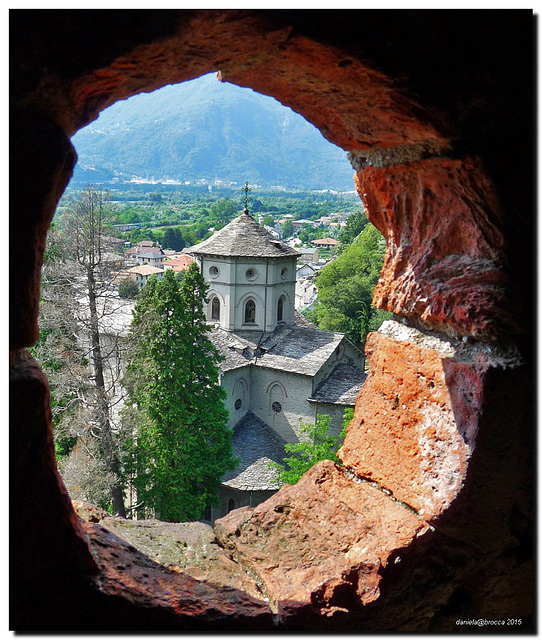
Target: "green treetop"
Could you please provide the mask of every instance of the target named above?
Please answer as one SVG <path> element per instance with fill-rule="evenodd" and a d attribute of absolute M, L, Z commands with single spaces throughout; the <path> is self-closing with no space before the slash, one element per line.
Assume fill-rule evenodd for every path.
<path fill-rule="evenodd" d="M 368 222 L 366 215 L 364 211 L 356 211 L 347 218 L 346 225 L 340 232 L 338 238 L 342 245 L 341 250 L 348 245 L 349 245 L 356 239 L 366 226 Z"/>
<path fill-rule="evenodd" d="M 162 244 L 164 249 L 168 249 L 176 251 L 181 251 L 186 245 L 185 239 L 184 239 L 180 227 L 169 227 L 164 230 Z"/>
<path fill-rule="evenodd" d="M 274 462 L 269 462 L 268 467 L 277 471 L 277 479 L 280 484 L 296 484 L 303 475 L 307 471 L 320 461 L 327 460 L 340 464 L 336 454 L 340 441 L 345 438 L 347 426 L 353 417 L 353 408 L 345 408 L 343 415 L 343 429 L 338 439 L 330 435 L 329 430 L 332 418 L 328 415 L 318 415 L 316 424 L 302 423 L 300 433 L 307 438 L 297 443 L 289 443 L 285 445 L 285 450 L 288 455 L 283 459 L 284 465 Z"/>
<path fill-rule="evenodd" d="M 286 220 L 282 226 L 282 233 L 284 238 L 288 238 L 292 236 L 294 233 L 294 226 L 291 220 Z"/>
<path fill-rule="evenodd" d="M 367 224 L 359 235 L 335 260 L 324 267 L 317 276 L 318 301 L 314 309 L 307 313 L 308 317 L 317 324 L 320 329 L 344 332 L 357 343 L 363 343 L 369 331 L 376 330 L 384 320 L 389 318 L 392 314 L 373 308 L 372 303 L 373 293 L 382 268 L 385 250 L 385 239 L 372 224 Z"/>
<path fill-rule="evenodd" d="M 231 432 L 227 427 L 228 413 L 224 404 L 226 395 L 219 383 L 219 354 L 209 339 L 203 308 L 207 287 L 197 265 L 193 262 L 181 282 L 168 270 L 161 282 L 152 276 L 138 297 L 131 330 L 131 356 L 127 370 L 126 383 L 129 393 L 129 401 L 125 416 L 134 430 L 133 443 L 126 469 L 134 479 L 138 502 L 143 502 L 146 514 L 150 511 L 165 521 L 188 521 L 202 518 L 206 507 L 216 503 L 221 478 L 225 472 L 235 468 L 236 462 L 232 455 Z"/>
<path fill-rule="evenodd" d="M 232 220 L 238 213 L 238 208 L 234 201 L 227 198 L 223 198 L 213 202 L 210 208 L 210 220 L 216 223 L 220 223 L 225 224 Z"/>

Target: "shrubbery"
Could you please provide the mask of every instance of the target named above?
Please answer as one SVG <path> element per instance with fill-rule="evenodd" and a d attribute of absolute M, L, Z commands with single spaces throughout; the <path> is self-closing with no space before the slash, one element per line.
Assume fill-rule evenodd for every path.
<path fill-rule="evenodd" d="M 136 281 L 131 278 L 125 278 L 120 284 L 118 288 L 118 293 L 121 298 L 130 299 L 134 299 L 138 294 L 139 289 Z"/>

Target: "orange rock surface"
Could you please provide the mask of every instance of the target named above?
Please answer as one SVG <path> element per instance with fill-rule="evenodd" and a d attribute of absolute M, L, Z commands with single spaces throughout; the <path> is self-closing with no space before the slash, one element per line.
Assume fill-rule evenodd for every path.
<path fill-rule="evenodd" d="M 411 336 L 420 334 L 395 323 L 407 335 L 400 341 L 375 333 L 370 334 L 366 348 L 370 372 L 358 397 L 354 417 L 338 455 L 342 462 L 360 476 L 373 480 L 419 512 L 428 521 L 447 508 L 461 490 L 467 470 L 468 461 L 476 445 L 477 421 L 481 406 L 484 366 L 475 362 L 463 363 L 454 360 L 455 348 L 449 343 L 435 339 L 433 344 L 416 344 Z"/>
<path fill-rule="evenodd" d="M 329 460 L 315 465 L 295 486 L 286 486 L 259 507 L 235 510 L 215 524 L 216 535 L 222 544 L 257 580 L 279 614 L 330 617 L 347 612 L 354 603 L 366 605 L 378 599 L 381 571 L 387 564 L 389 555 L 398 549 L 406 547 L 415 539 L 429 532 L 428 526 L 410 510 L 392 500 L 382 491 L 366 482 L 356 481 Z"/>
<path fill-rule="evenodd" d="M 505 302 L 507 281 L 504 260 L 504 240 L 501 229 L 502 212 L 492 184 L 477 162 L 469 157 L 463 161 L 441 158 L 432 158 L 417 162 L 384 168 L 364 167 L 356 177 L 357 189 L 366 207 L 369 219 L 385 235 L 387 246 L 382 274 L 374 293 L 374 305 L 399 315 L 418 320 L 426 327 L 451 334 L 493 338 L 514 326 Z"/>

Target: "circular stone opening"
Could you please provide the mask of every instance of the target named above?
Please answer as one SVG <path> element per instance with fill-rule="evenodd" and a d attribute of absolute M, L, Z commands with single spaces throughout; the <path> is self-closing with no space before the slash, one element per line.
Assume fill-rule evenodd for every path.
<path fill-rule="evenodd" d="M 257 277 L 257 273 L 255 269 L 251 268 L 250 268 L 246 270 L 245 275 L 248 280 L 253 280 Z"/>
<path fill-rule="evenodd" d="M 242 406 L 242 400 L 239 398 L 235 401 L 234 408 L 235 406 L 235 410 L 240 410 Z"/>
<path fill-rule="evenodd" d="M 214 278 L 215 278 L 219 275 L 219 271 L 218 267 L 217 267 L 213 265 L 213 266 L 210 267 L 209 271 L 209 275 Z"/>
<path fill-rule="evenodd" d="M 340 68 L 347 68 L 353 66 L 354 63 L 350 60 L 342 60 L 336 65 Z M 351 139 L 353 140 L 356 138 L 347 131 L 341 136 L 335 131 L 331 131 L 331 133 L 337 134 L 338 138 L 340 138 L 339 143 L 341 140 L 353 138 Z M 273 411 L 278 412 L 276 413 L 281 412 L 282 408 L 279 402 L 274 402 L 272 406 Z M 262 74 L 263 75 L 257 75 L 257 68 L 253 73 L 253 77 L 257 79 L 258 79 L 258 81 L 265 85 L 265 84 L 266 83 L 261 80 L 262 76 L 264 78 L 266 77 Z M 234 68 L 232 75 L 233 75 L 235 80 L 235 63 L 232 63 Z M 325 82 L 322 82 L 318 85 L 324 87 L 325 89 L 326 85 Z M 366 118 L 359 117 L 362 122 L 366 122 Z M 251 34 L 251 38 L 256 38 L 258 34 L 254 35 L 255 34 Z M 303 74 L 301 73 L 300 73 L 300 79 L 302 82 L 303 78 Z M 138 90 L 141 90 L 141 84 L 137 84 Z M 272 74 L 269 74 L 269 77 L 276 78 L 276 76 L 272 76 Z M 189 64 L 185 64 L 185 68 L 189 68 Z M 310 74 L 306 74 L 310 78 L 312 79 L 312 75 Z M 304 64 L 300 65 L 301 69 L 302 72 Z M 124 86 L 124 84 L 119 82 L 119 86 Z M 402 120 L 398 119 L 396 120 L 402 124 Z M 203 49 L 193 49 L 199 52 L 199 51 Z M 323 103 L 320 103 L 320 107 L 324 106 Z M 357 104 L 359 103 L 359 100 L 354 103 Z M 337 118 L 337 122 L 341 121 L 339 120 L 341 119 Z M 84 90 L 87 90 L 87 87 L 84 87 Z M 301 95 L 305 95 L 300 92 L 299 93 Z M 209 64 L 209 68 L 211 66 L 210 62 Z M 74 117 L 74 122 L 76 119 L 74 115 Z M 212 14 L 205 14 L 208 15 L 214 15 Z M 365 90 L 364 86 L 362 90 Z M 354 119 L 353 115 L 351 119 Z M 420 130 L 418 129 L 414 129 L 418 131 Z M 385 144 L 381 145 L 385 147 Z M 217 270 L 217 276 L 218 274 L 218 268 Z M 345 84 L 346 82 L 346 77 L 345 79 Z M 93 95 L 91 94 L 89 93 L 89 95 Z M 290 95 L 294 95 L 293 93 Z M 92 33 L 92 31 L 89 32 Z M 119 73 L 118 70 L 117 73 Z M 321 110 L 324 111 L 324 109 Z M 384 127 L 381 128 L 384 129 Z M 281 62 L 282 64 L 282 59 Z"/>

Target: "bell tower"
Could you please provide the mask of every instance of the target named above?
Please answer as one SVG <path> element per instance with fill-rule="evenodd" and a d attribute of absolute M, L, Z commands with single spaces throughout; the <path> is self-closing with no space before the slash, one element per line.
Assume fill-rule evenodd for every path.
<path fill-rule="evenodd" d="M 248 194 L 250 190 L 247 182 L 242 189 L 245 193 L 245 207 L 243 213 L 208 239 L 189 250 L 194 255 L 210 288 L 208 293 L 207 314 L 208 322 L 217 324 L 226 331 L 257 331 L 272 332 L 279 324 L 294 325 L 296 261 L 299 253 L 271 235 L 248 212 Z"/>

